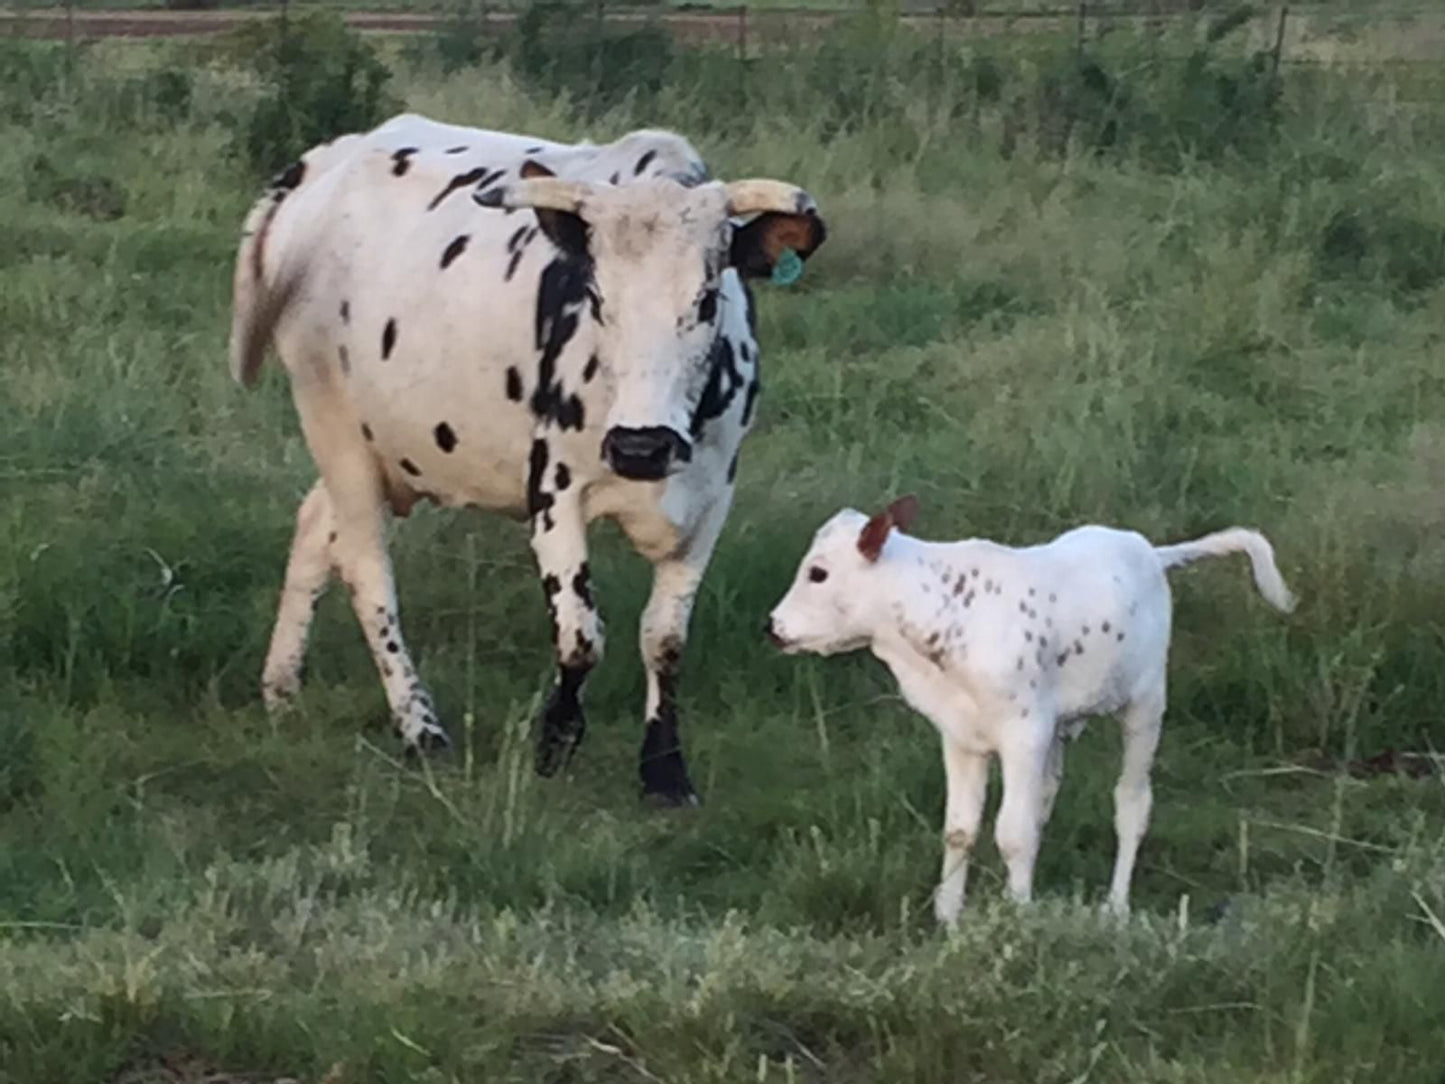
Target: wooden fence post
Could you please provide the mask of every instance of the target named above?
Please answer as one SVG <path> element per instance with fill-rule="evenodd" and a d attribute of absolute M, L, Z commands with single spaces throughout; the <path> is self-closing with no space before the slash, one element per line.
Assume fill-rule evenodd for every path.
<path fill-rule="evenodd" d="M 1280 67 L 1287 18 L 1289 9 L 1286 3 L 1280 7 L 1275 41 L 1272 53 L 1272 73 L 1277 74 Z"/>

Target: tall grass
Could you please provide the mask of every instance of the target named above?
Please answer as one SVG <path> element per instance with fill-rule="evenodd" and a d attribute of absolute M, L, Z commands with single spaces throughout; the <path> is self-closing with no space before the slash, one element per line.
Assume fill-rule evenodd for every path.
<path fill-rule="evenodd" d="M 1437 778 L 1352 777 L 1341 763 L 1440 743 L 1445 557 L 1439 480 L 1445 467 L 1443 116 L 1396 106 L 1392 87 L 1326 71 L 1277 81 L 1232 39 L 1191 38 L 1192 69 L 1117 37 L 1080 59 L 1069 46 L 948 52 L 879 20 L 757 66 L 745 87 L 716 55 L 674 54 L 655 89 L 628 96 L 495 58 L 448 73 L 415 53 L 382 56 L 407 107 L 453 120 L 565 138 L 671 124 L 694 138 L 722 177 L 769 173 L 807 185 L 827 214 L 833 237 L 792 291 L 759 290 L 766 393 L 742 459 L 739 499 L 700 598 L 682 684 L 685 737 L 706 806 L 677 818 L 639 811 L 631 789 L 642 691 L 632 635 L 648 571 L 603 527 L 593 542 L 611 653 L 588 690 L 594 726 L 567 779 L 538 781 L 528 769 L 531 720 L 549 671 L 545 616 L 521 531 L 499 520 L 430 511 L 396 531 L 394 549 L 408 632 L 462 751 L 452 762 L 405 768 L 383 726 L 384 701 L 343 598 L 325 600 L 298 717 L 266 720 L 255 690 L 296 503 L 314 475 L 278 372 L 244 395 L 224 373 L 230 257 L 261 171 L 238 139 L 269 87 L 221 53 L 96 47 L 75 62 L 40 52 L 4 69 L 0 236 L 0 1083 L 160 1079 L 162 1060 L 274 1078 L 394 1081 L 1434 1081 L 1445 1055 L 1437 1008 L 1445 994 L 1445 792 Z M 755 635 L 816 524 L 843 503 L 866 507 L 907 488 L 923 497 L 922 534 L 1034 541 L 1087 519 L 1177 538 L 1238 521 L 1266 529 L 1304 605 L 1286 621 L 1257 603 L 1243 568 L 1225 565 L 1178 574 L 1171 698 L 1132 924 L 1118 929 L 1093 914 L 1112 855 L 1110 799 L 1118 740 L 1101 722 L 1075 748 L 1038 871 L 1042 906 L 1022 915 L 999 903 L 1000 867 L 986 847 L 973 910 L 952 940 L 933 931 L 929 908 L 942 790 L 935 739 L 870 659 L 780 660 Z M 1207 96 L 1233 80 L 1248 93 L 1227 122 Z M 1097 67 L 1112 90 L 1102 98 L 1075 92 Z"/>

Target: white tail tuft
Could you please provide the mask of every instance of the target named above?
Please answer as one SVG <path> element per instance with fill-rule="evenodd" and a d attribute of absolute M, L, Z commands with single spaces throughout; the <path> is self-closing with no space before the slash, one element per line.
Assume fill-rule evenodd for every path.
<path fill-rule="evenodd" d="M 1272 546 L 1260 532 L 1246 528 L 1234 527 L 1192 541 L 1154 548 L 1164 570 L 1186 565 L 1203 558 L 1221 556 L 1237 552 L 1245 552 L 1250 560 L 1256 585 L 1262 596 L 1273 606 L 1284 613 L 1292 612 L 1297 601 L 1286 585 L 1276 564 Z"/>

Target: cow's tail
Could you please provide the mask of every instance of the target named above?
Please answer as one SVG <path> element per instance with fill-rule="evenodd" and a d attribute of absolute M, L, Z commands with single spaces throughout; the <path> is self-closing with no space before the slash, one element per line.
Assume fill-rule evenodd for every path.
<path fill-rule="evenodd" d="M 267 282 L 266 267 L 267 244 L 274 219 L 289 191 L 273 184 L 272 188 L 253 205 L 245 220 L 233 275 L 232 320 L 229 345 L 230 368 L 233 379 L 247 387 L 254 384 L 285 300 L 284 291 Z"/>
<path fill-rule="evenodd" d="M 233 275 L 233 301 L 229 353 L 231 375 L 246 387 L 255 383 L 278 320 L 285 308 L 294 284 L 292 275 L 285 273 L 271 236 L 278 213 L 296 190 L 345 159 L 360 144 L 362 136 L 348 135 L 313 148 L 270 182 L 265 193 L 251 208 L 245 220 Z"/>
<path fill-rule="evenodd" d="M 1186 565 L 1203 558 L 1220 556 L 1243 551 L 1250 559 L 1255 583 L 1260 593 L 1272 606 L 1283 612 L 1291 612 L 1297 601 L 1286 585 L 1277 566 L 1271 544 L 1261 533 L 1247 528 L 1233 527 L 1191 541 L 1168 546 L 1155 547 L 1155 552 L 1164 570 Z"/>

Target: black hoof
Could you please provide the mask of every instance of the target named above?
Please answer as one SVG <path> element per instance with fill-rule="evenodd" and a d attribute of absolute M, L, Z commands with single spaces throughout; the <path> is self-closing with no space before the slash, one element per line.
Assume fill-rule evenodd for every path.
<path fill-rule="evenodd" d="M 567 766 L 581 742 L 586 728 L 581 725 L 567 731 L 549 730 L 545 721 L 537 743 L 534 764 L 536 775 L 551 778 Z"/>
<path fill-rule="evenodd" d="M 695 808 L 701 805 L 700 797 L 691 789 L 681 792 L 648 791 L 644 789 L 641 795 L 641 802 L 649 808 L 657 810 L 665 810 Z"/>
<path fill-rule="evenodd" d="M 446 732 L 438 728 L 433 730 L 424 730 L 412 741 L 406 742 L 405 753 L 408 759 L 419 759 L 423 756 L 438 756 L 450 753 L 453 748 L 452 743 Z"/>

